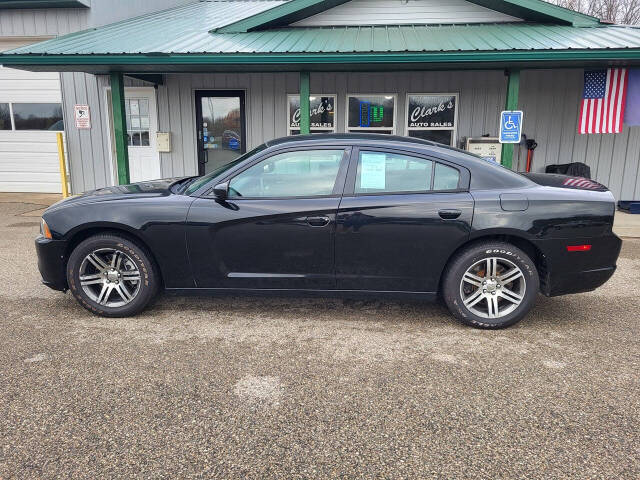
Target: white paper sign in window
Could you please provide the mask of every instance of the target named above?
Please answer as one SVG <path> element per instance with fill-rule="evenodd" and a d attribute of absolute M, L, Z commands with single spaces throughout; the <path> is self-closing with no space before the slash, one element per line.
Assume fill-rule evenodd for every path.
<path fill-rule="evenodd" d="M 360 186 L 363 189 L 373 189 L 384 190 L 386 187 L 386 154 L 382 153 L 369 153 L 361 152 L 361 163 Z"/>

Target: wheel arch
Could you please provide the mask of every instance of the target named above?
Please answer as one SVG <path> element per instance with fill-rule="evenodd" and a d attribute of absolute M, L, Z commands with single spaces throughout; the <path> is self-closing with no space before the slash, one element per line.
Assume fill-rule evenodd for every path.
<path fill-rule="evenodd" d="M 538 272 L 540 283 L 540 291 L 546 295 L 548 288 L 548 269 L 545 255 L 532 241 L 521 234 L 509 231 L 501 233 L 495 232 L 488 232 L 475 235 L 468 240 L 457 247 L 450 255 L 440 275 L 438 291 L 442 293 L 442 283 L 449 266 L 455 257 L 463 250 L 475 244 L 491 240 L 503 242 L 511 244 L 525 252 L 534 263 Z"/>
<path fill-rule="evenodd" d="M 164 284 L 163 273 L 153 251 L 145 240 L 136 231 L 125 225 L 108 223 L 110 224 L 89 224 L 68 234 L 67 245 L 64 258 L 64 268 L 66 271 L 67 263 L 72 251 L 83 241 L 93 236 L 100 234 L 114 234 L 128 239 L 137 244 L 146 251 L 158 273 L 157 277 L 162 287 Z"/>

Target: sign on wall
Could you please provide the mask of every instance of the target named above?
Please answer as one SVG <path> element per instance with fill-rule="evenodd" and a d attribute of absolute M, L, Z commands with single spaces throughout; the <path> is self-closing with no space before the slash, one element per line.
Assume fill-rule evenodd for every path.
<path fill-rule="evenodd" d="M 310 95 L 310 129 L 313 131 L 335 131 L 335 111 L 336 99 L 335 95 Z M 288 125 L 290 134 L 293 132 L 298 133 L 300 126 L 300 99 L 299 95 L 291 95 L 288 97 L 289 119 Z"/>
<path fill-rule="evenodd" d="M 406 106 L 406 128 L 408 136 L 427 140 L 454 146 L 456 142 L 458 93 L 416 93 L 407 95 Z"/>
<path fill-rule="evenodd" d="M 500 132 L 499 139 L 500 143 L 520 143 L 521 139 L 523 115 L 523 111 L 501 111 L 500 128 Z"/>
<path fill-rule="evenodd" d="M 90 118 L 90 111 L 88 105 L 80 105 L 76 104 L 74 107 L 74 111 L 75 125 L 77 129 L 91 129 Z"/>
<path fill-rule="evenodd" d="M 457 100 L 456 95 L 408 95 L 407 124 L 408 128 L 426 128 L 430 129 L 439 128 L 455 128 Z"/>
<path fill-rule="evenodd" d="M 348 98 L 348 129 L 361 129 L 384 130 L 390 131 L 395 129 L 394 121 L 395 109 L 395 96 L 391 95 L 350 95 Z"/>

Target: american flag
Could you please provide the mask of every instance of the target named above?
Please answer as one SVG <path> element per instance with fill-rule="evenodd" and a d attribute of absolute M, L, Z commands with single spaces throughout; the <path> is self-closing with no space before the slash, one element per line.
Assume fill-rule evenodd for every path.
<path fill-rule="evenodd" d="M 584 89 L 580 115 L 579 134 L 620 133 L 622 129 L 627 88 L 628 73 L 626 68 L 613 68 L 605 70 L 585 71 L 584 78 Z"/>

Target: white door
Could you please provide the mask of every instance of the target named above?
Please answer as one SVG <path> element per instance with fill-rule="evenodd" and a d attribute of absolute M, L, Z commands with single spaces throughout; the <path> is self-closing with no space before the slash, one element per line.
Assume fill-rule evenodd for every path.
<path fill-rule="evenodd" d="M 157 121 L 156 101 L 155 88 L 125 88 L 125 99 L 130 179 L 131 183 L 161 178 L 161 174 L 159 154 L 156 149 Z"/>

